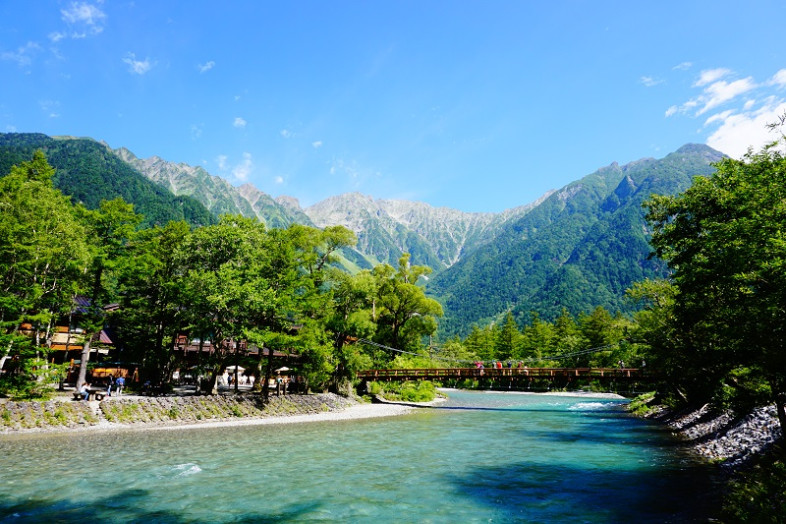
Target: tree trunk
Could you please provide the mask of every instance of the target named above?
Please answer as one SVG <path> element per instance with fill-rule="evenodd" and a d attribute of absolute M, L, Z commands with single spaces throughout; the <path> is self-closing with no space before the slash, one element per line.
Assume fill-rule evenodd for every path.
<path fill-rule="evenodd" d="M 6 348 L 5 354 L 0 358 L 0 370 L 2 370 L 4 365 L 6 361 L 10 356 L 13 346 L 13 339 L 9 341 L 9 342 Z M 12 337 L 18 333 L 19 329 L 19 323 L 17 323 L 13 330 L 11 334 Z"/>
<path fill-rule="evenodd" d="M 81 355 L 80 364 L 80 368 L 77 380 L 75 385 L 77 389 L 86 381 L 87 369 L 87 365 L 89 361 L 90 355 L 91 344 L 96 334 L 91 334 L 86 336 Z"/>
<path fill-rule="evenodd" d="M 346 366 L 343 358 L 341 358 L 333 374 L 332 381 L 332 386 L 333 392 L 339 394 L 346 377 Z M 340 355 L 346 340 L 346 335 L 340 333 L 337 337 L 336 341 L 334 344 L 334 354 Z"/>
<path fill-rule="evenodd" d="M 239 384 L 238 384 L 239 372 L 238 368 L 239 366 L 239 358 L 240 342 L 236 340 L 235 345 L 235 358 L 234 381 L 233 379 L 234 385 L 234 390 L 235 394 L 239 394 Z"/>
<path fill-rule="evenodd" d="M 270 348 L 268 348 L 268 357 L 263 388 L 265 402 L 269 401 L 269 383 L 272 376 L 273 356 L 273 350 Z M 260 350 L 264 353 L 264 347 Z"/>
<path fill-rule="evenodd" d="M 781 434 L 780 443 L 786 443 L 786 393 L 780 393 L 775 395 L 775 401 L 777 414 L 781 430 Z"/>

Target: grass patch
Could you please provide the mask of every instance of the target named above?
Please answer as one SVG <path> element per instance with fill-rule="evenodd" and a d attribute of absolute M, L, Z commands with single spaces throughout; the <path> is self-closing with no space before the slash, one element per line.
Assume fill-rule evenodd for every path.
<path fill-rule="evenodd" d="M 436 389 L 433 383 L 429 381 L 405 381 L 401 382 L 391 382 L 387 383 L 373 382 L 368 383 L 368 392 L 372 395 L 378 395 L 388 400 L 408 402 L 426 402 L 433 401 L 436 397 Z"/>
<path fill-rule="evenodd" d="M 655 398 L 656 392 L 648 392 L 638 396 L 631 401 L 628 406 L 628 411 L 633 414 L 640 417 L 645 417 L 651 413 L 655 408 L 652 404 Z"/>

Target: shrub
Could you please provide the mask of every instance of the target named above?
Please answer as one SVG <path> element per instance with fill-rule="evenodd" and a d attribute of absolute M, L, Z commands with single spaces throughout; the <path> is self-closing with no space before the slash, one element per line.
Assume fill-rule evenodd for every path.
<path fill-rule="evenodd" d="M 723 502 L 723 516 L 727 522 L 752 522 L 771 523 L 781 522 L 783 517 L 786 513 L 786 498 L 783 491 L 786 481 L 786 464 L 782 461 L 777 461 L 772 463 L 759 465 L 744 473 L 730 483 L 728 491 Z"/>

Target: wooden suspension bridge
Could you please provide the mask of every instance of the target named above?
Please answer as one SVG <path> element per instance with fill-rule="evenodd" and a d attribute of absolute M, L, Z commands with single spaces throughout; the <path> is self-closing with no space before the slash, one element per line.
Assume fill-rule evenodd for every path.
<path fill-rule="evenodd" d="M 656 375 L 641 368 L 547 368 L 543 367 L 521 368 L 473 368 L 390 369 L 377 369 L 358 372 L 357 376 L 360 380 L 385 382 L 398 381 L 413 381 L 426 380 L 451 383 L 467 379 L 487 384 L 491 387 L 512 386 L 519 388 L 528 389 L 535 383 L 546 381 L 551 385 L 559 387 L 569 386 L 573 383 L 599 382 L 603 384 L 620 384 L 635 385 L 651 383 L 657 379 Z"/>

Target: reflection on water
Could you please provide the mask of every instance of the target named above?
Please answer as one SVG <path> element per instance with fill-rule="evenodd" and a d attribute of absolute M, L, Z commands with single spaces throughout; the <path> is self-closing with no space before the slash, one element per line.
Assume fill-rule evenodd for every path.
<path fill-rule="evenodd" d="M 304 522 L 327 521 L 438 522 L 679 522 L 700 519 L 705 506 L 694 507 L 699 493 L 706 504 L 707 474 L 677 451 L 662 430 L 625 415 L 618 401 L 561 397 L 452 391 L 450 402 L 436 409 L 423 409 L 412 415 L 383 419 L 272 426 L 12 437 L 0 438 L 0 520 L 12 522 L 68 522 L 101 520 L 105 522 Z"/>

